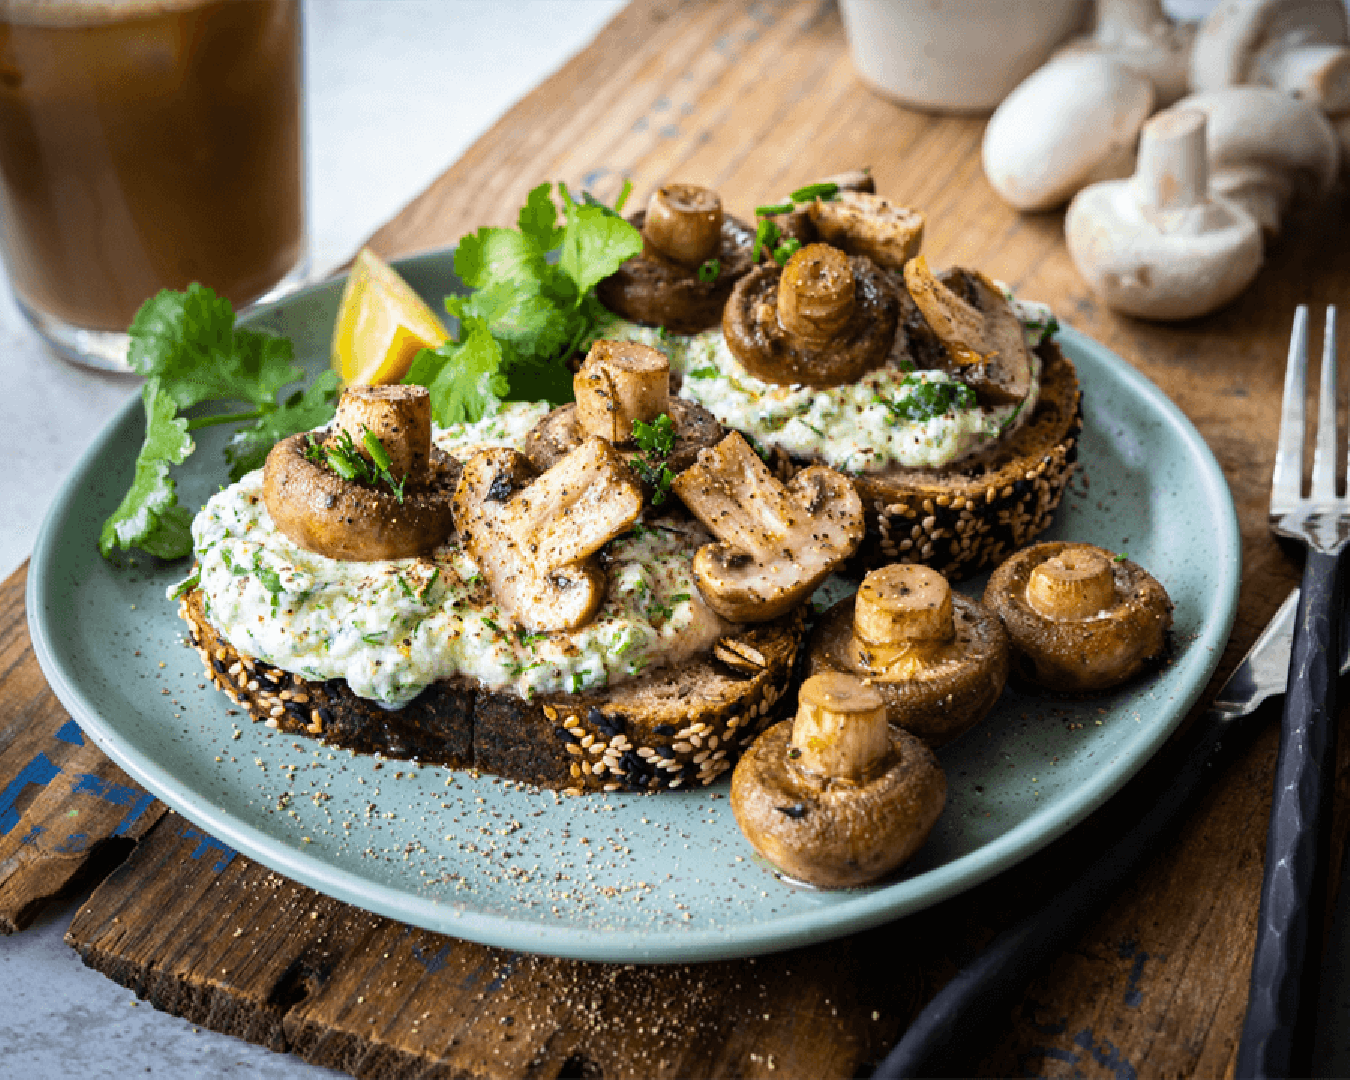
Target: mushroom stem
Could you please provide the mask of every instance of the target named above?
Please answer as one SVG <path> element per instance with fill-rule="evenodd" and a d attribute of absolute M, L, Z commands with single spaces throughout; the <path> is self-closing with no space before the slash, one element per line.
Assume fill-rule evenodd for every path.
<path fill-rule="evenodd" d="M 1259 81 L 1268 83 L 1297 98 L 1318 104 L 1325 112 L 1334 113 L 1350 107 L 1350 49 L 1343 44 L 1309 42 L 1294 44 L 1275 50 L 1258 62 Z"/>
<path fill-rule="evenodd" d="M 1029 606 L 1045 618 L 1057 620 L 1077 620 L 1086 619 L 1112 608 L 1116 602 L 1116 591 L 1111 562 L 1102 551 L 1086 547 L 1071 547 L 1037 565 L 1028 578 L 1026 597 Z"/>
<path fill-rule="evenodd" d="M 1141 207 L 1161 211 L 1183 210 L 1201 204 L 1208 196 L 1208 167 L 1205 138 L 1206 116 L 1197 110 L 1178 108 L 1161 113 L 1145 125 L 1141 133 L 1136 171 L 1132 180 Z"/>
<path fill-rule="evenodd" d="M 950 585 L 939 572 L 918 564 L 893 564 L 867 573 L 859 588 L 855 602 L 853 628 L 854 634 L 872 669 L 890 669 L 896 662 L 907 658 L 921 664 L 954 639 L 955 629 Z"/>
<path fill-rule="evenodd" d="M 650 423 L 658 416 L 669 411 L 669 359 L 657 350 L 637 342 L 600 340 L 595 342 L 574 378 L 577 421 L 585 434 L 599 437 L 617 445 L 632 442 L 634 421 Z"/>
<path fill-rule="evenodd" d="M 890 736 L 884 700 L 875 688 L 852 676 L 837 672 L 828 672 L 808 678 L 800 687 L 798 711 L 792 725 L 789 757 L 798 770 L 827 779 L 859 784 L 877 773 L 890 755 Z"/>
<path fill-rule="evenodd" d="M 780 324 L 787 332 L 812 343 L 825 343 L 838 336 L 850 320 L 855 307 L 856 281 L 846 253 L 826 244 L 811 244 L 794 254 L 787 263 L 780 280 L 778 314 Z"/>
<path fill-rule="evenodd" d="M 424 482 L 428 473 L 431 445 L 431 410 L 429 392 L 426 387 L 411 385 L 358 386 L 346 387 L 338 404 L 333 426 L 333 436 L 345 431 L 362 455 L 371 457 L 364 445 L 365 431 L 370 431 L 379 439 L 389 457 L 388 472 L 395 478 L 407 477 L 412 484 Z"/>
<path fill-rule="evenodd" d="M 720 197 L 712 190 L 691 184 L 671 183 L 656 190 L 649 201 L 643 228 L 644 241 L 659 255 L 689 269 L 696 269 L 709 259 L 717 255 L 720 248 L 723 211 Z"/>

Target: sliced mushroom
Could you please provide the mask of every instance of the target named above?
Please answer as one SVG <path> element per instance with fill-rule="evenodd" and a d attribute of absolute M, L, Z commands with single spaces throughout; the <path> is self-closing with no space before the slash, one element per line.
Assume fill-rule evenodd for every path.
<path fill-rule="evenodd" d="M 828 673 L 810 677 L 800 687 L 797 717 L 771 727 L 745 753 L 733 773 L 731 802 L 739 827 L 757 851 L 791 878 L 830 889 L 858 886 L 877 880 L 906 862 L 923 845 L 946 803 L 946 779 L 934 755 L 918 738 L 888 724 L 885 702 L 875 688 L 850 675 Z"/>
<path fill-rule="evenodd" d="M 1025 548 L 997 568 L 989 580 L 983 600 L 1001 617 L 1012 643 L 1014 671 L 1031 681 L 1055 690 L 1082 692 L 1112 687 L 1128 679 L 1165 655 L 1173 607 L 1162 585 L 1140 566 L 1097 546 L 1082 543 L 1048 542 Z"/>
<path fill-rule="evenodd" d="M 532 631 L 574 629 L 588 622 L 602 602 L 606 585 L 602 569 L 588 560 L 600 547 L 632 526 L 642 510 L 642 492 L 611 444 L 591 437 L 538 477 L 526 457 L 513 449 L 497 448 L 477 452 L 467 461 L 453 498 L 454 520 L 465 547 L 482 571 L 496 601 L 523 626 Z"/>
<path fill-rule="evenodd" d="M 573 380 L 576 401 L 551 411 L 528 433 L 522 449 L 537 469 L 546 470 L 589 437 L 601 437 L 614 444 L 627 462 L 644 456 L 644 451 L 634 446 L 634 421 L 651 424 L 663 414 L 671 419 L 674 443 L 663 464 L 675 474 L 693 464 L 700 450 L 715 445 L 724 435 L 724 429 L 708 411 L 696 403 L 669 394 L 670 371 L 668 358 L 657 350 L 637 342 L 597 340 Z M 651 485 L 643 483 L 645 492 L 651 497 Z"/>
<path fill-rule="evenodd" d="M 954 592 L 939 572 L 917 564 L 893 564 L 868 573 L 855 596 L 839 602 L 820 618 L 809 648 L 807 673 L 842 672 L 865 678 L 885 699 L 891 721 L 937 748 L 984 719 L 1003 691 L 1009 669 L 1009 643 L 999 619 L 981 603 Z"/>
<path fill-rule="evenodd" d="M 821 239 L 810 213 L 815 200 L 797 205 L 790 195 L 774 201 L 773 205 L 780 206 L 795 204 L 793 209 L 787 212 L 768 216 L 782 239 L 792 238 L 804 245 Z M 875 181 L 867 167 L 824 177 L 808 186 L 815 188 L 824 185 L 834 185 L 835 194 L 847 192 L 876 193 Z M 763 251 L 761 259 L 773 259 L 772 251 Z"/>
<path fill-rule="evenodd" d="M 653 194 L 646 209 L 628 219 L 643 233 L 644 251 L 623 263 L 617 272 L 597 284 L 596 295 L 607 308 L 634 322 L 664 327 L 678 333 L 692 334 L 716 326 L 735 282 L 751 269 L 754 232 L 734 216 L 724 213 L 717 193 L 691 184 L 667 184 Z"/>
<path fill-rule="evenodd" d="M 855 551 L 864 533 L 863 507 L 850 480 L 823 466 L 811 466 L 795 474 L 784 487 L 742 437 L 733 431 L 715 447 L 701 451 L 695 464 L 675 477 L 672 490 L 720 542 L 699 548 L 692 563 L 695 580 L 708 605 L 732 622 L 762 622 L 782 615 L 806 599 L 816 586 Z"/>
<path fill-rule="evenodd" d="M 302 432 L 278 442 L 269 453 L 264 466 L 263 499 L 276 526 L 300 547 L 331 558 L 358 561 L 406 558 L 428 553 L 449 537 L 454 527 L 450 502 L 458 476 L 458 466 L 449 456 L 431 446 L 430 397 L 425 386 L 357 386 L 345 388 L 333 426 L 312 441 L 333 446 L 343 434 L 349 437 L 354 451 L 369 459 L 371 454 L 364 439 L 367 431 L 376 436 L 389 460 L 385 471 L 402 486 L 397 490 L 384 481 L 373 484 L 343 477 L 312 451 L 311 434 Z"/>
<path fill-rule="evenodd" d="M 926 217 L 919 211 L 893 202 L 885 197 L 864 192 L 841 190 L 833 199 L 816 199 L 809 206 L 807 212 L 819 239 L 853 255 L 866 256 L 879 266 L 898 271 L 920 251 Z"/>
<path fill-rule="evenodd" d="M 848 255 L 826 244 L 811 244 L 795 253 L 784 267 L 761 265 L 738 282 L 727 303 L 721 322 L 728 347 L 749 373 L 767 382 L 823 388 L 851 383 L 885 363 L 894 342 L 899 306 L 883 273 L 867 258 Z"/>
<path fill-rule="evenodd" d="M 971 386 L 983 403 L 995 405 L 1024 400 L 1031 388 L 1032 358 L 1021 323 L 1002 291 L 980 271 L 961 269 L 949 270 L 941 280 L 933 275 L 922 255 L 905 264 L 904 281 L 911 298 L 946 351 L 948 359 L 947 369 Z"/>

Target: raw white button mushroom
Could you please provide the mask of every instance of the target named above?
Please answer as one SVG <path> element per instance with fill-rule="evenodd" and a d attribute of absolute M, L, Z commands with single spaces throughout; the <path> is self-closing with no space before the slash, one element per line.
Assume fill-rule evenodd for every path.
<path fill-rule="evenodd" d="M 1266 87 L 1234 86 L 1189 96 L 1176 106 L 1205 113 L 1211 191 L 1237 204 L 1255 216 L 1268 238 L 1278 234 L 1281 216 L 1292 199 L 1323 197 L 1333 186 L 1339 169 L 1339 148 L 1335 132 L 1321 111 L 1280 91 Z"/>
<path fill-rule="evenodd" d="M 794 720 L 780 722 L 758 738 L 740 760 L 732 777 L 731 804 L 739 827 L 757 851 L 790 877 L 826 888 L 860 886 L 885 875 L 908 860 L 923 844 L 946 803 L 946 779 L 935 756 L 919 739 L 888 723 L 886 705 L 877 690 L 853 676 L 832 672 L 807 678 L 799 690 L 799 710 Z"/>
<path fill-rule="evenodd" d="M 1156 93 L 1148 77 L 1108 56 L 1089 51 L 1061 53 L 1021 83 L 997 108 L 985 129 L 981 156 L 986 177 L 1003 199 L 1021 211 L 1048 210 L 1063 203 L 1085 185 L 1097 180 L 1128 175 L 1139 129 L 1155 107 Z"/>
<path fill-rule="evenodd" d="M 1221 0 L 1200 25 L 1191 58 L 1191 87 L 1199 92 L 1242 84 L 1260 84 L 1276 88 L 1332 114 L 1350 109 L 1350 37 L 1347 33 L 1347 14 L 1343 0 Z"/>
<path fill-rule="evenodd" d="M 1237 296 L 1254 278 L 1262 262 L 1261 232 L 1253 216 L 1209 191 L 1205 145 L 1205 114 L 1194 110 L 1174 108 L 1151 119 L 1142 133 L 1137 171 L 1132 178 L 1093 185 L 1078 193 L 1068 209 L 1065 226 L 1069 250 L 1081 275 L 1112 309 L 1145 318 L 1184 319 L 1211 312 Z"/>
<path fill-rule="evenodd" d="M 1062 52 L 1093 52 L 1110 58 L 1149 78 L 1153 84 L 1158 108 L 1165 107 L 1181 98 L 1188 90 L 1191 49 L 1196 30 L 1195 23 L 1173 21 L 1164 11 L 1161 0 L 1097 0 L 1097 10 L 1092 33 L 1067 43 Z"/>

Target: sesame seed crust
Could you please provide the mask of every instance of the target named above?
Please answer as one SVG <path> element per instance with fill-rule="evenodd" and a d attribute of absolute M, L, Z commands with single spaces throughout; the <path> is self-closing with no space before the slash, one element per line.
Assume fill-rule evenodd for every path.
<path fill-rule="evenodd" d="M 895 468 L 872 474 L 850 474 L 866 509 L 866 533 L 855 559 L 863 569 L 894 563 L 926 563 L 956 581 L 998 564 L 1048 528 L 1075 468 L 1082 425 L 1081 391 L 1075 367 L 1052 340 L 1035 350 L 1042 361 L 1041 392 L 1035 410 L 1024 426 L 992 450 L 943 470 Z M 785 477 L 809 463 L 791 461 L 779 450 L 774 470 Z"/>
<path fill-rule="evenodd" d="M 256 721 L 286 732 L 313 736 L 330 745 L 457 768 L 478 769 L 511 779 L 576 793 L 620 790 L 650 792 L 707 785 L 731 768 L 743 747 L 782 715 L 794 696 L 787 692 L 797 669 L 805 626 L 801 611 L 736 632 L 736 642 L 764 659 L 763 666 L 752 671 L 710 655 L 644 672 L 642 678 L 595 693 L 540 695 L 528 700 L 508 693 L 487 691 L 468 678 L 436 682 L 401 710 L 389 710 L 355 695 L 342 679 L 314 682 L 240 654 L 208 621 L 199 589 L 183 597 L 179 607 L 210 680 Z"/>

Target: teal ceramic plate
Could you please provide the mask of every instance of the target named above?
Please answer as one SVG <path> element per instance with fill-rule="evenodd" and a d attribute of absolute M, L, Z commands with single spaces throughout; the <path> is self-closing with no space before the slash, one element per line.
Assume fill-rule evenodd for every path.
<path fill-rule="evenodd" d="M 355 756 L 248 723 L 206 679 L 165 590 L 186 574 L 187 563 L 110 566 L 96 552 L 100 524 L 127 488 L 144 430 L 141 404 L 134 399 L 103 430 L 56 497 L 32 555 L 27 602 L 34 648 L 54 691 L 89 736 L 140 783 L 219 841 L 318 891 L 404 922 L 499 947 L 602 961 L 695 961 L 786 949 L 848 933 L 924 908 L 988 878 L 1045 845 L 1105 801 L 1155 752 L 1201 692 L 1220 657 L 1234 617 L 1239 575 L 1239 536 L 1230 493 L 1211 453 L 1189 422 L 1155 387 L 1107 349 L 1068 329 L 1060 342 L 1079 368 L 1086 404 L 1081 465 L 1050 534 L 1126 552 L 1160 578 L 1175 602 L 1176 657 L 1159 675 L 1124 690 L 1079 703 L 1007 692 L 992 716 L 940 754 L 951 789 L 948 806 L 927 845 L 899 877 L 873 888 L 825 893 L 785 883 L 760 861 L 735 827 L 726 785 L 685 793 L 570 798 L 440 768 Z M 300 359 L 315 370 L 325 363 L 341 285 L 332 281 L 294 295 L 249 320 L 292 337 Z M 199 431 L 199 450 L 179 472 L 182 502 L 197 507 L 225 480 L 221 428 Z M 448 252 L 400 263 L 408 280 L 435 305 L 456 285 Z"/>

